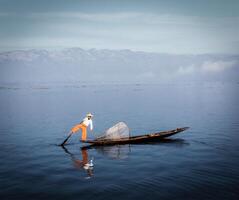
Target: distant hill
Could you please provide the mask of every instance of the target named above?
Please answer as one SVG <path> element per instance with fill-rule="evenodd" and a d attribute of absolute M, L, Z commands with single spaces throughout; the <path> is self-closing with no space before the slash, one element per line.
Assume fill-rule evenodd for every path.
<path fill-rule="evenodd" d="M 98 81 L 105 82 L 109 81 L 124 82 L 157 82 L 171 80 L 175 81 L 182 80 L 238 80 L 239 70 L 239 55 L 213 55 L 209 54 L 197 55 L 181 55 L 157 53 L 151 53 L 127 50 L 109 50 L 105 49 L 101 50 L 92 49 L 86 50 L 79 48 L 70 48 L 61 50 L 22 50 L 0 53 L 0 81 L 7 82 L 21 82 L 74 81 Z"/>

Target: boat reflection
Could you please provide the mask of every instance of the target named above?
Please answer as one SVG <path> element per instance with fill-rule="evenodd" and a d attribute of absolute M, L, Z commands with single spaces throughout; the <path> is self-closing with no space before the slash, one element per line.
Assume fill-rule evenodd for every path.
<path fill-rule="evenodd" d="M 84 150 L 93 149 L 97 151 L 100 155 L 101 154 L 106 157 L 113 159 L 123 159 L 128 158 L 131 152 L 132 147 L 135 145 L 172 145 L 176 147 L 181 147 L 186 145 L 190 145 L 185 140 L 181 139 L 168 139 L 164 138 L 166 139 L 155 140 L 150 142 L 139 143 L 133 144 L 112 145 L 100 146 L 91 145 L 85 146 L 80 149 Z"/>
<path fill-rule="evenodd" d="M 181 147 L 187 145 L 189 145 L 189 143 L 183 139 L 175 138 L 176 139 L 170 138 L 163 138 L 165 139 L 156 140 L 143 143 L 139 144 L 136 145 L 143 145 L 147 144 L 152 145 L 168 145 L 177 147 Z"/>
<path fill-rule="evenodd" d="M 93 175 L 93 162 L 92 158 L 89 162 L 87 149 L 81 149 L 81 153 L 82 159 L 77 158 L 76 155 L 72 154 L 65 146 L 62 146 L 62 149 L 69 155 L 70 155 L 74 167 L 79 170 L 83 170 L 82 169 L 86 171 L 87 175 L 86 179 L 87 178 L 91 178 Z"/>
<path fill-rule="evenodd" d="M 130 145 L 119 145 L 101 146 L 93 146 L 89 145 L 81 148 L 82 150 L 89 149 L 94 149 L 100 154 L 101 154 L 106 157 L 113 159 L 124 159 L 128 157 L 131 151 Z"/>
<path fill-rule="evenodd" d="M 190 144 L 181 139 L 165 139 L 163 140 L 155 141 L 151 142 L 136 144 L 113 145 L 103 146 L 97 146 L 91 145 L 85 146 L 80 148 L 81 155 L 81 159 L 77 156 L 69 151 L 65 146 L 62 146 L 62 148 L 65 152 L 65 153 L 69 155 L 73 163 L 73 166 L 77 169 L 82 170 L 82 169 L 86 172 L 87 176 L 86 178 L 91 178 L 93 175 L 93 159 L 89 160 L 88 151 L 90 150 L 94 150 L 99 154 L 103 155 L 105 157 L 112 159 L 125 159 L 129 157 L 131 153 L 131 149 L 136 145 L 172 145 L 177 147 L 181 147 Z"/>

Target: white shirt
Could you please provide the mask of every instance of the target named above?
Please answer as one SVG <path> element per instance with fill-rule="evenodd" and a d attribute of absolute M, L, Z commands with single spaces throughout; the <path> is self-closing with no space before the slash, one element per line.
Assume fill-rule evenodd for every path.
<path fill-rule="evenodd" d="M 89 121 L 88 117 L 86 117 L 84 118 L 82 123 L 86 126 L 88 127 L 90 124 L 90 130 L 93 130 L 93 121 L 90 119 Z"/>

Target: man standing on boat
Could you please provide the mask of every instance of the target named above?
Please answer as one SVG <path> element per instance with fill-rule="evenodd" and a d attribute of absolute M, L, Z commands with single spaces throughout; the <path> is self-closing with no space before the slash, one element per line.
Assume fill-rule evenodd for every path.
<path fill-rule="evenodd" d="M 76 125 L 71 129 L 71 133 L 69 134 L 73 134 L 75 133 L 81 129 L 82 133 L 82 141 L 85 141 L 87 138 L 87 127 L 90 126 L 90 129 L 92 132 L 93 128 L 93 123 L 92 119 L 93 115 L 90 113 L 88 113 L 81 123 L 80 123 Z"/>

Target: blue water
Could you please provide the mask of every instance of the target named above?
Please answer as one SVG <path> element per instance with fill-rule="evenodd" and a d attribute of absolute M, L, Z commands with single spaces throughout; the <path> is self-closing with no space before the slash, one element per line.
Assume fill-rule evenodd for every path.
<path fill-rule="evenodd" d="M 1 160 L 0 169 L 0 199 L 92 199 L 97 200 L 126 199 L 216 199 L 239 199 L 239 114 L 239 83 L 206 82 L 202 84 L 189 83 L 173 84 L 138 84 L 86 85 L 78 83 L 64 84 L 52 84 L 12 86 L 0 86 L 0 156 Z M 94 132 L 88 134 L 89 139 L 95 137 L 119 121 L 123 121 L 127 123 L 133 135 L 172 129 L 178 127 L 191 126 L 189 130 L 174 136 L 168 141 L 136 145 L 125 145 L 82 149 L 83 144 L 79 142 L 80 134 L 73 135 L 65 149 L 56 145 L 63 141 L 71 127 L 79 122 L 87 112 L 92 112 L 94 116 Z M 85 169 L 82 164 L 82 156 L 86 159 L 93 159 L 94 168 Z"/>

